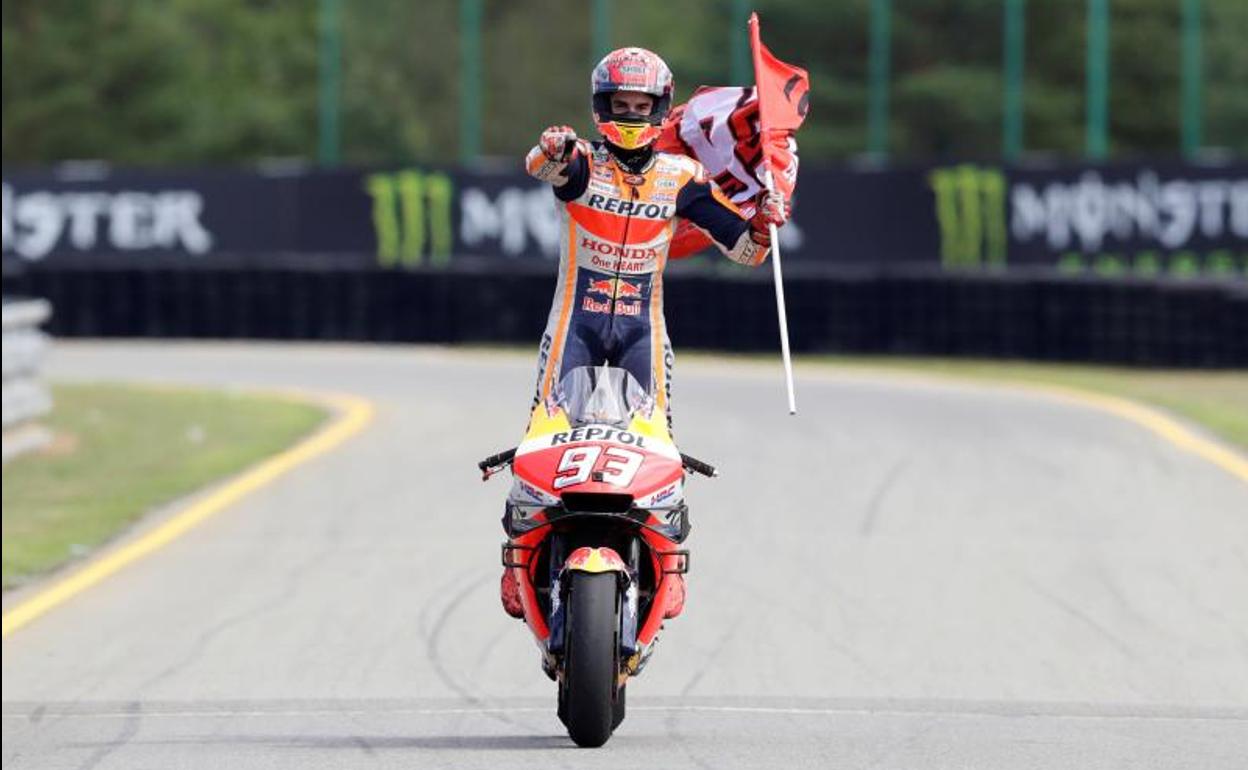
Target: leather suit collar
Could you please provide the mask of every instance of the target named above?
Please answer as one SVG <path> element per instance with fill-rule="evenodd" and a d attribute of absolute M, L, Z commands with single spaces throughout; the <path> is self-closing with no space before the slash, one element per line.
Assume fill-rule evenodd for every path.
<path fill-rule="evenodd" d="M 648 170 L 653 163 L 655 155 L 652 145 L 632 150 L 627 150 L 615 146 L 607 142 L 606 147 L 619 167 L 627 173 L 640 174 Z"/>

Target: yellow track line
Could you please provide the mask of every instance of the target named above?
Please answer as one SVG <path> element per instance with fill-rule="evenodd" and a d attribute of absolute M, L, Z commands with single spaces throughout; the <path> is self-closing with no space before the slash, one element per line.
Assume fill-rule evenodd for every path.
<path fill-rule="evenodd" d="M 865 372 L 895 380 L 923 383 L 947 383 L 1024 392 L 1107 413 L 1140 426 L 1180 449 L 1196 455 L 1248 484 L 1248 457 L 1215 441 L 1202 436 L 1160 410 L 1130 399 L 1070 386 L 1019 380 L 1006 377 L 977 377 L 951 372 L 932 372 L 920 370 L 862 365 L 847 365 L 840 369 L 846 372 Z"/>
<path fill-rule="evenodd" d="M 1157 410 L 1125 398 L 1102 394 L 1065 386 L 1033 383 L 1012 383 L 1008 386 L 1042 393 L 1066 402 L 1080 404 L 1106 412 L 1144 427 L 1180 449 L 1196 455 L 1248 483 L 1248 460 L 1242 455 L 1209 439 L 1202 437 L 1176 420 Z"/>
<path fill-rule="evenodd" d="M 295 393 L 298 398 L 330 404 L 339 415 L 327 426 L 305 440 L 250 469 L 173 516 L 159 526 L 130 543 L 93 561 L 16 605 L 2 616 L 2 637 L 6 638 L 12 633 L 50 610 L 102 581 L 137 560 L 163 547 L 204 521 L 298 466 L 329 451 L 364 429 L 372 419 L 374 407 L 367 401 L 356 396 Z"/>

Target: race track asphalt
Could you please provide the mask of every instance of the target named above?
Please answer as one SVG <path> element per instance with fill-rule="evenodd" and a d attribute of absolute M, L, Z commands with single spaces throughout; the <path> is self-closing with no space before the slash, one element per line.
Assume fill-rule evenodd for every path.
<path fill-rule="evenodd" d="M 1248 483 L 1136 425 L 1087 407 L 1009 389 L 799 366 L 797 418 L 787 416 L 780 365 L 676 360 L 675 431 L 683 450 L 719 465 L 722 478 L 690 481 L 692 571 L 687 611 L 668 626 L 648 670 L 630 685 L 628 718 L 603 750 L 575 749 L 554 714 L 554 692 L 525 627 L 501 613 L 496 595 L 503 477 L 482 484 L 474 462 L 517 441 L 536 372 L 527 354 L 414 347 L 101 342 L 59 342 L 49 368 L 53 377 L 333 390 L 372 400 L 377 416 L 365 432 L 244 499 L 177 540 L 17 630 L 3 642 L 3 768 L 117 768 L 1160 768 L 1243 769 L 1248 755 Z M 31 593 L 5 596 L 6 610 Z"/>

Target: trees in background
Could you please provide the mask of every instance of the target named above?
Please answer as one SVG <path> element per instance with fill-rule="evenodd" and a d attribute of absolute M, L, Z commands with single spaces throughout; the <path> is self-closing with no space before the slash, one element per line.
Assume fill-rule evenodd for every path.
<path fill-rule="evenodd" d="M 318 4 L 310 0 L 3 0 L 3 163 L 42 164 L 65 159 L 98 158 L 122 164 L 237 164 L 275 157 L 314 158 L 317 144 Z M 351 0 L 342 3 L 341 123 L 343 160 L 348 163 L 453 162 L 459 157 L 459 0 Z M 1001 0 L 906 0 L 893 3 L 889 148 L 892 159 L 996 157 L 1001 148 Z M 537 131 L 549 123 L 567 122 L 589 133 L 590 4 L 550 0 L 486 0 L 483 27 L 483 152 L 512 160 L 527 149 Z M 803 158 L 830 160 L 852 157 L 865 149 L 869 0 L 758 0 L 766 39 L 774 52 L 811 70 L 813 109 L 801 136 Z M 1112 0 L 1110 126 L 1112 154 L 1176 154 L 1179 146 L 1180 0 Z M 1086 0 L 1032 0 L 1027 4 L 1024 143 L 1027 150 L 1077 156 L 1083 152 L 1084 24 Z M 652 46 L 672 64 L 682 100 L 699 84 L 728 84 L 730 71 L 729 34 L 745 34 L 744 21 L 730 19 L 731 0 L 664 0 L 614 5 L 611 43 Z M 1248 4 L 1239 0 L 1204 0 L 1205 144 L 1248 154 L 1248 47 Z"/>

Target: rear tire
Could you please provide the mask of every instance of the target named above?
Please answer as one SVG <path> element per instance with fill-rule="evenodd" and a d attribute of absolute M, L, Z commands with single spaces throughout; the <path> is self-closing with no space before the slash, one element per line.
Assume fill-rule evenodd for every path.
<path fill-rule="evenodd" d="M 607 742 L 616 724 L 616 685 L 618 670 L 618 578 L 614 572 L 592 574 L 575 572 L 569 582 L 566 604 L 566 634 L 564 668 L 564 678 L 561 689 L 560 710 L 569 735 L 579 747 L 599 747 Z"/>

